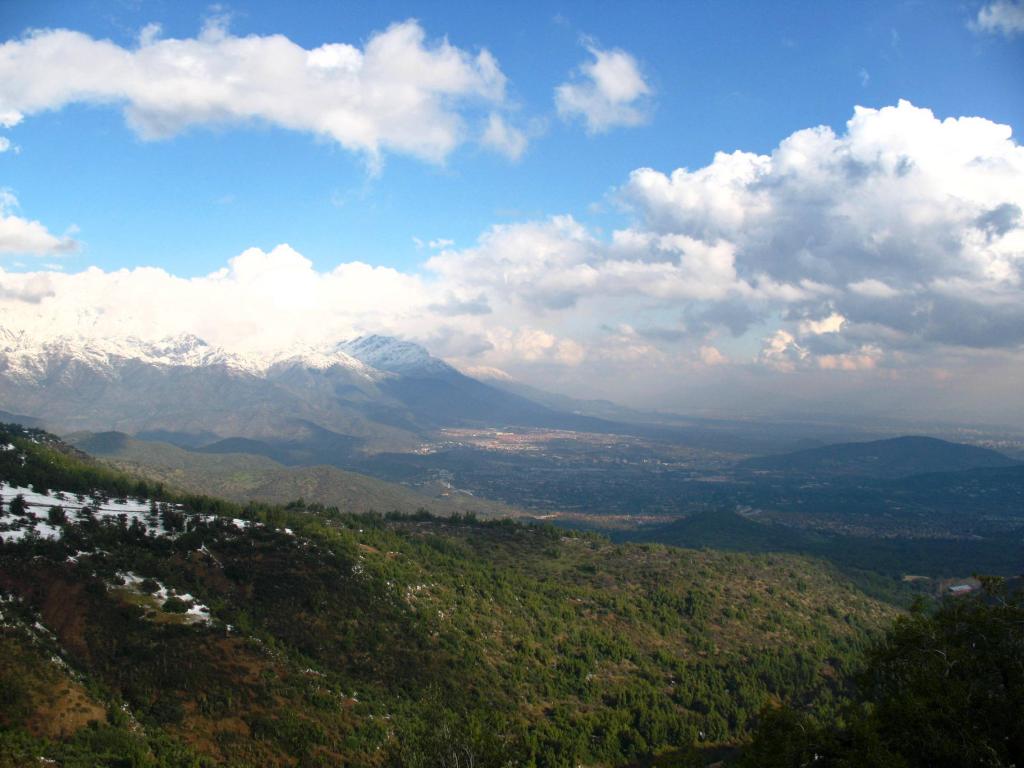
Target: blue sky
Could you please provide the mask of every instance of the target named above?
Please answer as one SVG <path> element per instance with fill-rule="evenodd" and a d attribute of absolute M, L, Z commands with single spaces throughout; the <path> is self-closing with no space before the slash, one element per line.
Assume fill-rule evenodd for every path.
<path fill-rule="evenodd" d="M 582 394 L 691 410 L 731 408 L 754 392 L 777 408 L 813 393 L 822 407 L 867 408 L 871 393 L 886 389 L 882 411 L 926 403 L 929 414 L 955 407 L 989 418 L 1024 405 L 1012 384 L 1024 370 L 1024 162 L 1018 136 L 1024 122 L 1024 8 L 1018 0 L 983 2 L 364 3 L 0 2 L 0 322 L 35 334 L 154 335 L 191 331 L 230 347 L 271 346 L 377 330 L 413 338 L 464 367 Z M 163 310 L 124 296 L 151 292 L 167 298 Z"/>
<path fill-rule="evenodd" d="M 160 23 L 165 37 L 194 37 L 207 17 L 226 11 L 233 34 L 283 34 L 307 49 L 329 42 L 359 43 L 396 20 L 418 19 L 430 38 L 446 37 L 457 47 L 492 51 L 509 81 L 509 94 L 523 120 L 546 123 L 518 163 L 465 145 L 439 165 L 391 154 L 379 174 L 369 177 L 364 159 L 319 138 L 264 125 L 241 128 L 194 127 L 168 140 L 142 141 L 125 125 L 118 109 L 81 105 L 34 117 L 6 133 L 22 152 L 0 158 L 2 185 L 14 190 L 24 210 L 58 232 L 74 224 L 84 248 L 63 261 L 69 270 L 96 263 L 105 269 L 153 263 L 187 276 L 210 272 L 243 248 L 288 242 L 321 267 L 352 258 L 413 269 L 423 257 L 411 239 L 448 238 L 467 246 L 492 223 L 566 212 L 600 225 L 619 221 L 604 196 L 635 168 L 700 167 L 718 150 L 766 152 L 794 130 L 820 124 L 842 128 L 854 105 L 883 106 L 904 98 L 943 115 L 978 115 L 1017 127 L 1024 124 L 1021 42 L 974 34 L 966 25 L 976 7 L 962 3 L 519 3 L 303 3 L 301 9 L 278 2 L 226 4 L 221 12 L 202 2 L 5 2 L 0 14 L 0 33 L 7 40 L 33 28 L 70 28 L 131 47 L 145 24 Z M 635 55 L 656 93 L 648 124 L 587 137 L 579 121 L 565 122 L 556 116 L 551 92 L 585 59 L 584 35 L 606 48 L 621 48 Z"/>

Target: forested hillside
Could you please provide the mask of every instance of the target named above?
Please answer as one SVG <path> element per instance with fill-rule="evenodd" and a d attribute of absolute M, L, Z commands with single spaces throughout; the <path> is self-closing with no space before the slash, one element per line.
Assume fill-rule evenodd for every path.
<path fill-rule="evenodd" d="M 4 656 L 0 751 L 9 766 L 46 757 L 65 765 L 455 765 L 453 754 L 476 765 L 618 766 L 659 754 L 740 744 L 748 738 L 764 705 L 784 701 L 833 713 L 842 702 L 845 678 L 864 649 L 898 612 L 867 597 L 826 564 L 800 557 L 681 550 L 655 545 L 614 545 L 605 539 L 546 528 L 454 518 L 354 515 L 332 508 L 240 506 L 198 497 L 181 497 L 108 470 L 43 433 L 6 427 L 0 461 L 7 484 L 41 491 L 148 497 L 160 526 L 78 512 L 61 517 L 4 499 L 5 524 L 23 532 L 0 549 Z M 32 517 L 44 518 L 56 533 L 52 540 L 26 531 L 44 527 Z"/>

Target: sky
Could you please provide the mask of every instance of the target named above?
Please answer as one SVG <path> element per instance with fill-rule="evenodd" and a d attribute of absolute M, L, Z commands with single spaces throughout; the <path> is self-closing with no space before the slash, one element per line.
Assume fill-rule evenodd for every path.
<path fill-rule="evenodd" d="M 824 414 L 1024 424 L 1024 147 L 1024 5 L 1010 0 L 989 2 L 317 3 L 64 2 L 0 0 L 0 325 L 41 338 L 197 335 L 234 351 L 258 353 L 381 332 L 417 341 L 470 373 L 516 380 L 579 397 L 706 415 Z"/>

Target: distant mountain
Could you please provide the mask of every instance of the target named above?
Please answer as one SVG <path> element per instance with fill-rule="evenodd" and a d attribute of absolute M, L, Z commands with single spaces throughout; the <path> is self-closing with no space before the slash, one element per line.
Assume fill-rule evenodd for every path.
<path fill-rule="evenodd" d="M 328 344 L 297 346 L 271 354 L 242 354 L 216 347 L 191 334 L 153 342 L 139 339 L 34 338 L 0 328 L 0 409 L 62 433 L 116 431 L 159 440 L 190 449 L 259 454 L 288 465 L 328 464 L 352 468 L 365 454 L 414 452 L 444 427 L 524 427 L 628 435 L 744 454 L 793 446 L 798 438 L 821 435 L 827 443 L 850 437 L 803 426 L 767 425 L 647 414 L 592 400 L 582 405 L 568 398 L 546 397 L 538 390 L 524 389 L 519 392 L 465 375 L 412 342 L 374 334 Z"/>
<path fill-rule="evenodd" d="M 1017 462 L 994 450 L 926 437 L 909 436 L 875 441 L 829 445 L 780 455 L 754 458 L 740 462 L 739 467 L 745 470 L 807 475 L 897 478 L 920 474 L 954 472 L 971 469 L 1015 466 Z"/>
<path fill-rule="evenodd" d="M 43 427 L 43 422 L 39 419 L 10 413 L 6 411 L 0 410 L 0 422 L 11 424 L 18 424 L 26 427 L 39 428 Z"/>

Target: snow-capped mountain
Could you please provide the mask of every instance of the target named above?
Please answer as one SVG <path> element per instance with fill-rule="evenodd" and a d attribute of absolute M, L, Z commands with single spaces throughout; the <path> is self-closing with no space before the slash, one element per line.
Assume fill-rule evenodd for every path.
<path fill-rule="evenodd" d="M 201 446 L 223 441 L 226 450 L 250 450 L 254 441 L 287 443 L 296 461 L 342 462 L 337 458 L 351 452 L 413 449 L 438 427 L 466 424 L 551 424 L 554 413 L 543 406 L 467 377 L 414 343 L 378 335 L 320 345 L 310 345 L 257 354 L 244 354 L 214 346 L 191 334 L 157 341 L 129 338 L 100 340 L 64 337 L 36 339 L 0 327 L 0 411 L 41 420 L 48 427 L 59 432 L 116 430 L 133 434 L 155 433 Z"/>
<path fill-rule="evenodd" d="M 378 381 L 390 374 L 438 375 L 453 372 L 453 368 L 417 344 L 385 336 L 373 335 L 335 343 L 299 346 L 260 354 L 239 354 L 209 344 L 192 333 L 151 342 L 130 337 L 102 340 L 62 336 L 40 341 L 31 340 L 23 333 L 0 328 L 0 376 L 28 383 L 42 383 L 54 376 L 67 376 L 79 370 L 87 370 L 99 375 L 113 376 L 128 363 L 139 363 L 167 368 L 180 367 L 196 368 L 220 366 L 228 370 L 266 377 L 287 369 L 300 368 L 322 371 L 338 368 L 371 381 Z"/>
<path fill-rule="evenodd" d="M 194 335 L 186 335 L 152 342 L 133 338 L 109 339 L 101 340 L 61 336 L 41 341 L 32 340 L 24 334 L 0 329 L 0 376 L 20 382 L 41 384 L 54 378 L 67 380 L 87 371 L 100 376 L 116 376 L 118 369 L 130 362 L 167 367 L 197 367 L 218 366 L 252 372 L 256 370 L 253 362 L 208 344 Z"/>
<path fill-rule="evenodd" d="M 432 357 L 426 349 L 416 344 L 391 337 L 378 335 L 369 335 L 336 344 L 335 349 L 349 355 L 378 370 L 405 375 L 429 376 L 453 374 L 456 370 L 440 359 Z"/>

